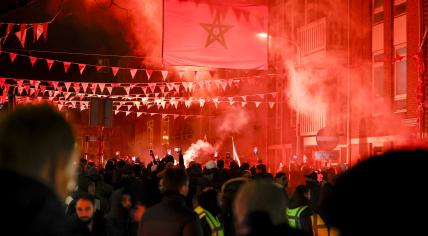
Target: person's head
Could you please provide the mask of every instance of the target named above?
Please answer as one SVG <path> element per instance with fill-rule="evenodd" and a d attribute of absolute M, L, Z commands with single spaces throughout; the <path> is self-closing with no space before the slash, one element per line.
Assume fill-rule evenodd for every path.
<path fill-rule="evenodd" d="M 309 205 L 309 196 L 310 192 L 308 188 L 304 185 L 301 185 L 297 186 L 295 191 L 290 201 L 290 208 L 295 208 L 307 205 Z"/>
<path fill-rule="evenodd" d="M 237 162 L 235 161 L 231 161 L 230 164 L 230 169 L 233 170 L 239 170 L 239 166 Z"/>
<path fill-rule="evenodd" d="M 220 209 L 218 199 L 218 192 L 213 188 L 204 188 L 199 194 L 197 198 L 198 204 L 203 208 L 207 210 L 214 215 L 215 215 L 219 214 L 221 210 Z"/>
<path fill-rule="evenodd" d="M 285 188 L 289 187 L 288 186 L 288 178 L 285 172 L 279 172 L 275 175 L 274 182 L 278 184 L 279 184 Z"/>
<path fill-rule="evenodd" d="M 251 169 L 250 168 L 250 167 L 249 163 L 246 162 L 242 164 L 240 168 L 242 172 L 243 171 Z"/>
<path fill-rule="evenodd" d="M 96 193 L 96 187 L 95 183 L 92 179 L 87 176 L 79 175 L 77 180 L 77 184 L 78 188 L 80 191 L 88 194 L 94 196 Z"/>
<path fill-rule="evenodd" d="M 224 168 L 224 160 L 217 160 L 217 168 L 221 169 Z"/>
<path fill-rule="evenodd" d="M 163 190 L 173 192 L 177 192 L 185 196 L 186 196 L 189 190 L 189 182 L 188 177 L 184 169 L 180 167 L 167 168 L 163 176 L 162 181 Z"/>
<path fill-rule="evenodd" d="M 249 181 L 247 178 L 243 178 L 241 177 L 239 178 L 234 178 L 227 181 L 222 185 L 221 192 L 221 208 L 223 209 L 224 213 L 232 213 L 232 205 L 235 198 L 236 194 L 238 191 L 243 185 Z"/>
<path fill-rule="evenodd" d="M 425 217 L 416 217 L 422 212 L 427 212 L 426 195 L 420 190 L 427 184 L 425 175 L 428 164 L 428 152 L 424 150 L 416 150 L 414 151 L 392 151 L 379 156 L 372 157 L 359 163 L 347 172 L 338 177 L 332 191 L 322 206 L 324 210 L 326 223 L 338 228 L 341 234 L 345 236 L 364 235 L 368 232 L 372 235 L 395 235 L 405 231 L 407 235 L 416 234 L 425 230 Z M 408 215 L 414 217 L 398 217 L 398 216 Z M 383 220 L 378 220 L 380 215 Z"/>
<path fill-rule="evenodd" d="M 90 195 L 85 194 L 80 196 L 79 196 L 76 201 L 76 214 L 78 218 L 81 222 L 88 223 L 91 221 L 96 210 L 95 203 L 95 199 Z"/>
<path fill-rule="evenodd" d="M 267 173 L 267 170 L 266 165 L 262 164 L 258 164 L 256 167 L 256 174 L 263 174 Z"/>
<path fill-rule="evenodd" d="M 267 222 L 272 225 L 281 225 L 287 223 L 287 218 L 285 212 L 288 206 L 288 202 L 282 190 L 272 183 L 256 181 L 252 181 L 245 184 L 238 192 L 234 201 L 234 208 L 235 224 L 238 235 L 245 235 L 256 230 L 258 222 L 252 218 L 256 216 L 258 217 L 263 216 L 263 222 Z"/>
<path fill-rule="evenodd" d="M 0 168 L 10 170 L 40 180 L 55 189 L 59 196 L 65 198 L 69 191 L 73 190 L 76 171 L 73 162 L 78 159 L 74 136 L 70 126 L 61 114 L 52 107 L 48 105 L 28 105 L 19 107 L 16 111 L 4 115 L 0 121 Z"/>

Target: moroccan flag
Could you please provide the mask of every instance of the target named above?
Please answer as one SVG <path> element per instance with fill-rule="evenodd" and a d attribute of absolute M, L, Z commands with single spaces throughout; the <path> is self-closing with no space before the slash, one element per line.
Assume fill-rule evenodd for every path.
<path fill-rule="evenodd" d="M 165 65 L 182 66 L 200 66 L 216 68 L 257 69 L 267 69 L 267 40 L 266 36 L 268 25 L 268 9 L 266 4 L 259 0 L 249 3 L 247 3 L 252 1 L 232 0 L 164 0 L 163 62 Z"/>

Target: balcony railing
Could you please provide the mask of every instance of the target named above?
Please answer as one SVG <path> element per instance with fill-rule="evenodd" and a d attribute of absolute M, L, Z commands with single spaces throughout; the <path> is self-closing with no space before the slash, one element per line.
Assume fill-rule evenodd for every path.
<path fill-rule="evenodd" d="M 321 50 L 326 49 L 327 44 L 326 23 L 326 19 L 325 17 L 304 26 L 299 29 L 298 34 L 299 44 L 301 48 L 302 55 L 307 55 Z"/>
<path fill-rule="evenodd" d="M 325 103 L 321 103 L 323 104 L 318 104 L 314 107 L 318 107 L 320 109 L 315 109 L 311 111 L 300 111 L 299 121 L 300 125 L 300 134 L 303 136 L 314 135 L 322 128 L 326 126 L 326 115 L 327 107 Z"/>

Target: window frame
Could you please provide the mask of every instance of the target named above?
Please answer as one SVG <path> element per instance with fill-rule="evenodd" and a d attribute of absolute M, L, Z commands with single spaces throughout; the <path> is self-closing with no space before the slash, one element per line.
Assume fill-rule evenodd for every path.
<path fill-rule="evenodd" d="M 407 98 L 408 81 L 407 70 L 407 43 L 403 43 L 395 45 L 394 46 L 394 55 L 393 57 L 395 58 L 398 49 L 399 50 L 405 48 L 406 50 L 406 55 L 401 55 L 405 57 L 400 61 L 394 61 L 394 101 L 406 100 Z M 405 94 L 397 94 L 397 64 L 402 62 L 406 62 L 406 75 L 405 79 L 406 85 L 406 89 Z"/>

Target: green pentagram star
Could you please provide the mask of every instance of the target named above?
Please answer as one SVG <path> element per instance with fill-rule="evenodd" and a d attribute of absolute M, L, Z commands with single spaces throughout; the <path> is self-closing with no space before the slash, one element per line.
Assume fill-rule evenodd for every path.
<path fill-rule="evenodd" d="M 208 32 L 208 37 L 206 41 L 205 48 L 206 48 L 213 43 L 217 41 L 219 43 L 226 49 L 227 49 L 227 47 L 225 39 L 224 34 L 232 28 L 234 26 L 221 24 L 220 19 L 220 15 L 218 11 L 217 12 L 215 16 L 212 24 L 202 23 L 199 24 Z"/>

